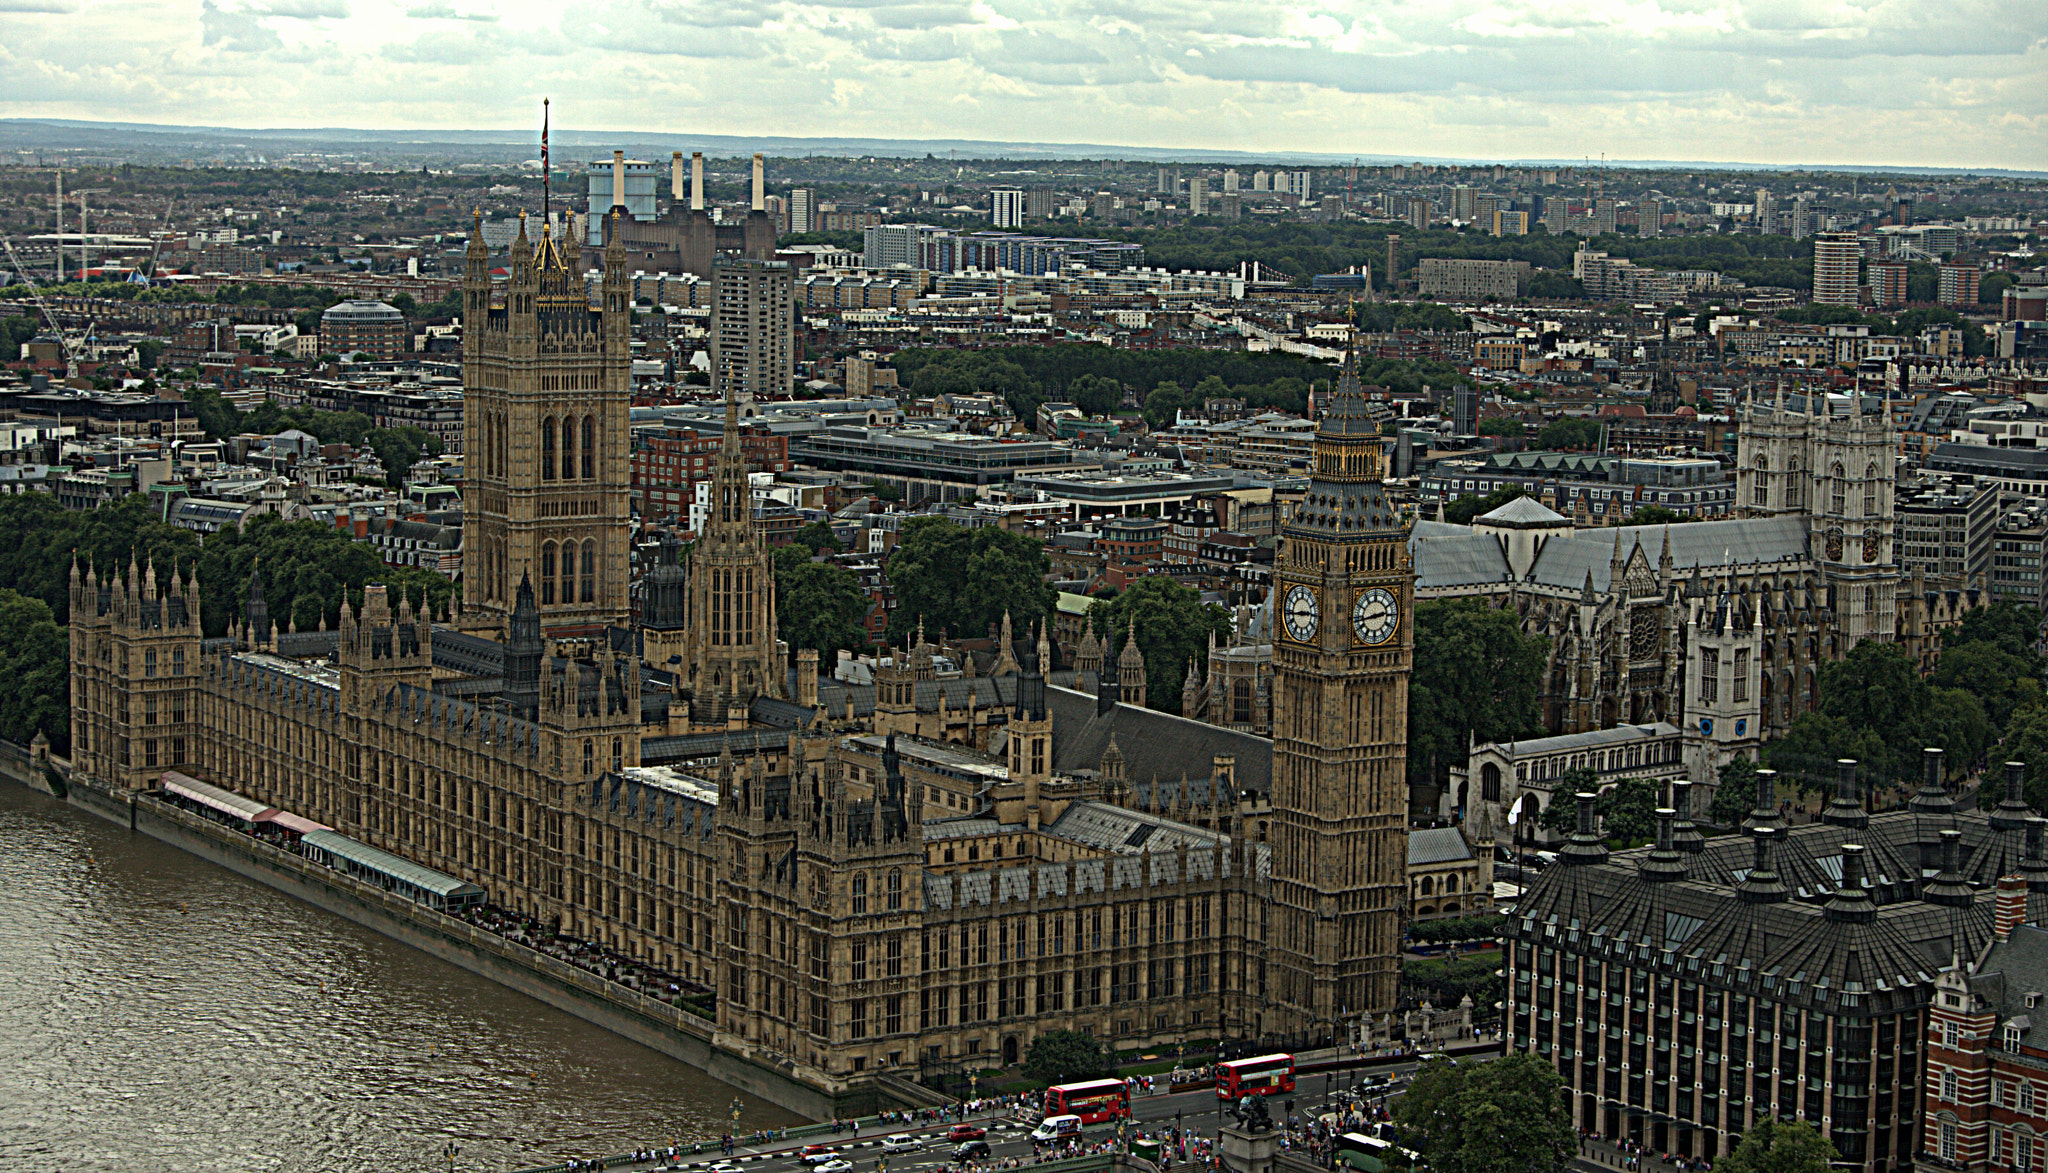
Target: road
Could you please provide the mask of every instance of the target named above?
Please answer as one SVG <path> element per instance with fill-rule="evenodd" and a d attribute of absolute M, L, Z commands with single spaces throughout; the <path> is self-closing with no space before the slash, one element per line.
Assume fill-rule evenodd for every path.
<path fill-rule="evenodd" d="M 849 1135 L 738 1146 L 734 1157 L 720 1158 L 715 1151 L 684 1155 L 674 1167 L 698 1173 L 722 1161 L 734 1163 L 744 1173 L 811 1173 L 800 1155 L 805 1146 L 827 1142 L 854 1166 L 852 1173 L 880 1173 L 882 1157 L 887 1157 L 887 1173 L 926 1173 L 951 1164 L 955 1145 L 945 1139 L 950 1124 L 864 1129 L 858 1138 Z M 1175 1126 L 1213 1138 L 1224 1119 L 1213 1085 L 1176 1093 L 1160 1091 L 1133 1099 L 1133 1126 L 1146 1131 Z M 1275 1096 L 1270 1106 L 1276 1119 L 1284 1113 L 1286 1101 L 1292 1100 L 1297 1114 L 1316 1112 L 1348 1101 L 1354 1081 L 1368 1074 L 1390 1078 L 1396 1099 L 1418 1064 L 1412 1059 L 1328 1075 L 1303 1075 L 1294 1094 Z M 987 1128 L 992 1161 L 1015 1157 L 1028 1165 L 1034 1152 L 1028 1138 L 1032 1124 L 1005 1113 L 971 1121 Z M 1099 1124 L 1085 1132 L 1089 1139 L 1113 1137 L 1113 1126 Z M 915 1147 L 884 1148 L 884 1137 L 911 1137 Z M 1385 1089 L 1374 1089 L 1372 1102 L 1377 1102 Z M 633 1169 L 661 1168 L 655 1165 L 633 1165 Z"/>

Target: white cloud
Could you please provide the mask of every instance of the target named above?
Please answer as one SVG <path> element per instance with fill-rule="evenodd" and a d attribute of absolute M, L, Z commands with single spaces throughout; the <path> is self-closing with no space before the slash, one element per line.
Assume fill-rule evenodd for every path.
<path fill-rule="evenodd" d="M 580 127 L 746 134 L 977 138 L 1422 156 L 1671 158 L 1793 163 L 1850 162 L 2048 167 L 2048 9 L 2034 0 L 1397 0 L 1287 0 L 1271 6 L 1204 0 L 504 0 L 128 0 L 0 0 L 0 13 L 67 13 L 65 21 L 16 21 L 0 46 L 0 94 L 11 114 L 219 124 L 491 127 L 524 124 L 542 92 L 553 94 L 562 122 Z"/>

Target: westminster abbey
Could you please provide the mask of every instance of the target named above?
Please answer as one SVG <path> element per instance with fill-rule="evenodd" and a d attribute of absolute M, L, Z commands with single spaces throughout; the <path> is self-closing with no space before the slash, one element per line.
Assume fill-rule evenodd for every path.
<path fill-rule="evenodd" d="M 1404 533 L 1380 489 L 1379 448 L 1350 362 L 1317 437 L 1313 485 L 1286 529 L 1274 622 L 1273 740 L 1137 706 L 1145 676 L 1134 645 L 1077 665 L 1038 630 L 1004 643 L 986 671 L 944 672 L 921 635 L 862 686 L 817 678 L 817 654 L 778 642 L 771 555 L 757 526 L 730 407 L 709 516 L 686 560 L 670 551 L 628 591 L 626 501 L 630 310 L 622 245 L 605 248 L 598 302 L 588 299 L 574 243 L 520 230 L 509 280 L 494 284 L 473 236 L 464 286 L 468 553 L 464 611 L 440 625 L 373 585 L 333 630 L 276 630 L 254 578 L 241 623 L 227 639 L 201 638 L 195 584 L 73 570 L 70 625 L 76 769 L 139 790 L 175 768 L 486 888 L 492 903 L 636 957 L 716 992 L 717 1045 L 835 1096 L 852 1094 L 886 1068 L 1015 1063 L 1038 1031 L 1072 1027 L 1123 1046 L 1288 1033 L 1372 1038 L 1393 1010 L 1405 848 L 1403 765 L 1414 580 Z"/>

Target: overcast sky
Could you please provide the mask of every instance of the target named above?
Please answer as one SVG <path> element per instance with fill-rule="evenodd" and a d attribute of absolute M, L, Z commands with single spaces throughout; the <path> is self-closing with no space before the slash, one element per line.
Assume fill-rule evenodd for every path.
<path fill-rule="evenodd" d="M 469 0 L 0 0 L 0 111 L 10 115 L 256 127 L 505 128 L 535 123 L 540 96 L 552 95 L 558 125 L 589 129 L 1109 143 L 1140 146 L 1493 158 L 1685 159 L 1748 162 L 2048 167 L 2048 5 L 2039 0 L 1458 0 L 1274 3 L 1214 0 L 913 0 L 812 4 L 767 0 L 570 0 L 545 6 Z"/>

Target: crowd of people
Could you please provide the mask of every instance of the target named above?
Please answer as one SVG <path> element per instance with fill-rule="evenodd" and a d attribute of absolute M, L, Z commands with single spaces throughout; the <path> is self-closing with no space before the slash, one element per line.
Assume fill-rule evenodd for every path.
<path fill-rule="evenodd" d="M 1653 1151 L 1638 1143 L 1627 1139 L 1609 1140 L 1589 1130 L 1579 1129 L 1580 1155 L 1594 1161 L 1607 1161 L 1607 1154 L 1596 1150 L 1596 1145 L 1615 1150 L 1613 1162 L 1625 1173 L 1642 1173 L 1646 1163 L 1652 1168 L 1659 1166 L 1687 1173 L 1710 1173 L 1713 1166 L 1709 1159 Z"/>

